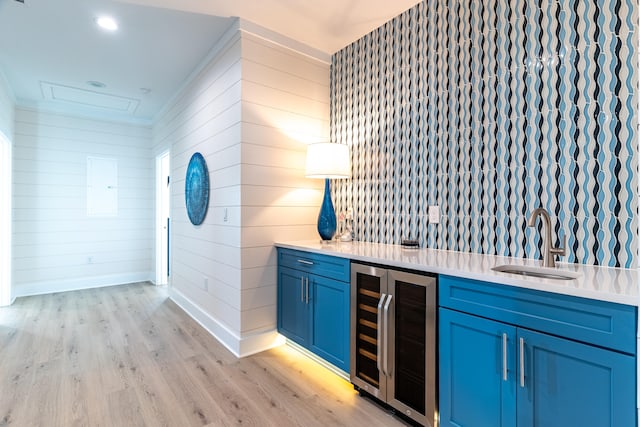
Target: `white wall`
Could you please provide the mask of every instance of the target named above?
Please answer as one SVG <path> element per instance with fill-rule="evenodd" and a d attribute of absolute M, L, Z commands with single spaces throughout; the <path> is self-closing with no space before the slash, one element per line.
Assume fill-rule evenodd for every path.
<path fill-rule="evenodd" d="M 151 130 L 147 127 L 86 119 L 16 108 L 13 159 L 13 249 L 14 296 L 26 295 L 117 284 L 151 279 L 153 272 L 154 177 L 151 150 Z M 87 156 L 114 158 L 118 161 L 118 216 L 110 218 L 87 217 L 86 194 Z"/>
<path fill-rule="evenodd" d="M 0 306 L 8 305 L 12 302 L 11 287 L 11 158 L 14 118 L 14 102 L 12 93 L 0 69 Z"/>
<path fill-rule="evenodd" d="M 231 29 L 216 47 L 212 59 L 182 91 L 157 120 L 153 130 L 154 151 L 159 151 L 167 145 L 171 145 L 171 274 L 169 279 L 172 298 L 234 352 L 239 353 L 240 328 L 239 293 L 240 273 L 240 118 L 241 113 L 240 94 L 240 43 L 237 31 Z M 210 199 L 208 212 L 201 226 L 192 225 L 187 216 L 184 197 L 185 175 L 189 160 L 195 152 L 201 152 L 207 162 L 210 179 Z M 228 221 L 224 221 L 224 209 L 228 210 Z"/>
<path fill-rule="evenodd" d="M 304 160 L 307 141 L 327 140 L 329 125 L 329 66 L 241 30 L 237 21 L 214 49 L 208 64 L 183 90 L 157 121 L 153 131 L 155 153 L 170 144 L 172 155 L 171 297 L 237 355 L 242 356 L 266 349 L 282 341 L 276 332 L 276 259 L 273 244 L 276 240 L 313 238 L 316 234 L 315 225 L 321 194 L 321 182 L 304 179 Z M 184 197 L 184 178 L 189 159 L 197 150 L 203 154 L 208 164 L 211 190 L 208 214 L 201 226 L 193 226 L 187 218 Z"/>
<path fill-rule="evenodd" d="M 242 250 L 241 320 L 243 336 L 276 329 L 276 252 L 272 244 L 276 241 L 318 238 L 316 224 L 323 188 L 323 180 L 306 179 L 304 175 L 306 143 L 329 140 L 329 64 L 315 59 L 243 31 L 242 36 L 242 150 L 241 184 Z"/>
<path fill-rule="evenodd" d="M 11 222 L 11 167 L 12 147 L 11 143 L 4 133 L 0 132 L 0 307 L 12 304 L 11 273 L 11 231 L 12 227 Z"/>
<path fill-rule="evenodd" d="M 1 70 L 0 71 L 0 130 L 11 142 L 13 138 L 13 135 L 15 104 L 12 92 Z"/>

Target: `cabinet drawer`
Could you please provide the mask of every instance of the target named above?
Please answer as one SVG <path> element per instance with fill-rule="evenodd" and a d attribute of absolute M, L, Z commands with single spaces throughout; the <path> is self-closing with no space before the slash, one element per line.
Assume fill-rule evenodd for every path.
<path fill-rule="evenodd" d="M 350 264 L 349 259 L 317 254 L 310 252 L 278 248 L 278 265 L 282 267 L 286 267 L 345 282 L 349 282 L 350 278 Z"/>
<path fill-rule="evenodd" d="M 439 281 L 439 290 L 440 306 L 468 313 L 583 342 L 631 354 L 636 354 L 636 308 L 631 306 L 533 290 L 473 280 L 441 275 Z"/>

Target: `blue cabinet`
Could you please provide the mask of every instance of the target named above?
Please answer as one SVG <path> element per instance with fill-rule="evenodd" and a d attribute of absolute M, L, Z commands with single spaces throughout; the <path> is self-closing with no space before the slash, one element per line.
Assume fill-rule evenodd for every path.
<path fill-rule="evenodd" d="M 281 334 L 305 347 L 308 347 L 309 323 L 309 312 L 305 297 L 307 274 L 287 267 L 278 267 L 278 329 Z"/>
<path fill-rule="evenodd" d="M 519 376 L 517 400 L 518 426 L 537 427 L 591 426 L 632 427 L 636 426 L 635 406 L 636 384 L 635 358 L 632 356 L 524 329 L 518 329 L 518 343 L 523 371 Z"/>
<path fill-rule="evenodd" d="M 311 307 L 311 319 L 310 350 L 324 359 L 348 373 L 349 367 L 349 284 L 320 276 L 310 276 L 310 285 L 312 290 L 313 300 Z"/>
<path fill-rule="evenodd" d="M 349 260 L 335 257 L 285 249 L 278 249 L 278 332 L 344 371 L 349 373 L 349 334 L 350 310 Z"/>
<path fill-rule="evenodd" d="M 515 427 L 516 382 L 513 357 L 504 360 L 503 355 L 505 344 L 508 354 L 514 354 L 516 328 L 506 324 L 442 308 L 439 310 L 440 338 L 440 355 L 439 359 L 440 381 L 439 393 L 441 426 L 470 427 Z"/>
<path fill-rule="evenodd" d="M 637 313 L 635 307 L 570 297 L 558 297 L 545 293 L 464 279 L 441 276 L 439 281 L 440 303 L 439 316 L 440 348 L 440 426 L 479 426 L 558 427 L 563 426 L 636 427 L 636 363 L 634 331 Z"/>

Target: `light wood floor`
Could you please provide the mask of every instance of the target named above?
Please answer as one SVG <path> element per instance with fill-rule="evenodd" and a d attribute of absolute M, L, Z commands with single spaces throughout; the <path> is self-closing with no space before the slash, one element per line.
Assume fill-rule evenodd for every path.
<path fill-rule="evenodd" d="M 165 290 L 146 283 L 130 285 L 21 298 L 11 306 L 0 308 L 0 426 L 218 426 L 237 425 L 260 426 L 391 426 L 404 424 L 355 392 L 350 384 L 286 346 L 243 359 L 237 359 L 169 299 Z"/>

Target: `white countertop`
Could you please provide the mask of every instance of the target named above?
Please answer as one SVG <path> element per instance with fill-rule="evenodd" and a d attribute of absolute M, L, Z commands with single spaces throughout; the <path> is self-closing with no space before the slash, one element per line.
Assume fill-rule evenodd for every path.
<path fill-rule="evenodd" d="M 571 280 L 548 279 L 525 276 L 515 274 L 495 272 L 491 268 L 498 265 L 508 264 L 534 266 L 541 266 L 541 262 L 536 260 L 429 249 L 409 249 L 396 245 L 361 242 L 342 242 L 322 243 L 318 240 L 277 242 L 277 247 L 301 250 L 385 265 L 438 274 L 443 274 L 544 291 L 636 306 L 640 306 L 638 271 L 634 269 L 609 268 L 576 264 L 557 263 L 558 269 L 578 273 L 581 277 Z"/>

